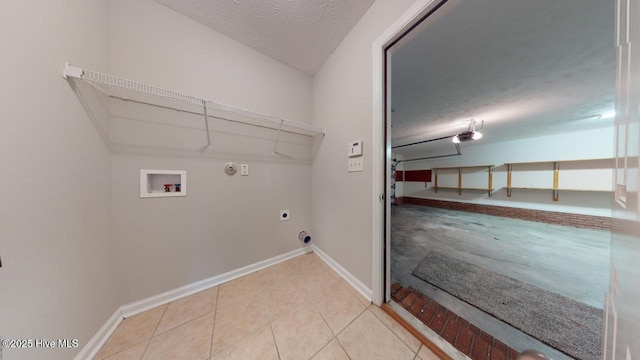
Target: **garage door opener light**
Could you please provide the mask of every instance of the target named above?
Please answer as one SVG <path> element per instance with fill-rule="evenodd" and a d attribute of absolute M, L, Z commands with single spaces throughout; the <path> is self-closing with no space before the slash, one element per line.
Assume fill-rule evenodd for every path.
<path fill-rule="evenodd" d="M 472 118 L 469 125 L 468 130 L 452 137 L 452 142 L 457 144 L 463 142 L 480 139 L 484 135 L 475 129 L 476 125 L 476 120 Z M 483 120 L 479 130 L 483 128 L 484 122 Z"/>

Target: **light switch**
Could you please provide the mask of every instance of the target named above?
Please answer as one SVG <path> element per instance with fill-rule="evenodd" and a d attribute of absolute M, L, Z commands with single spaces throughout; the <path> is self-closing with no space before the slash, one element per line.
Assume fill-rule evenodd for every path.
<path fill-rule="evenodd" d="M 348 156 L 351 157 L 360 156 L 363 154 L 362 145 L 362 140 L 357 140 L 359 141 L 354 141 L 348 144 Z"/>
<path fill-rule="evenodd" d="M 348 172 L 362 172 L 363 170 L 363 157 L 357 157 L 355 158 L 349 158 L 348 161 Z"/>
<path fill-rule="evenodd" d="M 241 172 L 241 176 L 248 176 L 249 174 L 249 165 L 247 164 L 241 164 L 240 167 Z"/>

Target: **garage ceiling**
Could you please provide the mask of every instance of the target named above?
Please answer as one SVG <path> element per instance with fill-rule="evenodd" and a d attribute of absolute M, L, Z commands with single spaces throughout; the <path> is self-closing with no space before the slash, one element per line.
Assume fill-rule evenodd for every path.
<path fill-rule="evenodd" d="M 280 61 L 300 70 L 309 75 L 314 75 L 343 39 L 369 8 L 374 0 L 155 0 L 158 2 L 196 21 Z"/>
<path fill-rule="evenodd" d="M 493 142 L 610 126 L 614 120 L 598 118 L 600 114 L 614 110 L 615 78 L 614 5 L 612 1 L 592 0 L 541 0 L 531 1 L 491 0 L 487 1 L 450 1 L 391 49 L 392 79 L 392 142 L 394 146 L 458 133 L 466 130 L 471 118 L 485 121 L 481 142 Z M 419 145 L 397 149 L 399 153 L 407 154 L 424 151 L 424 146 Z M 451 147 L 449 139 L 437 142 L 439 147 Z"/>

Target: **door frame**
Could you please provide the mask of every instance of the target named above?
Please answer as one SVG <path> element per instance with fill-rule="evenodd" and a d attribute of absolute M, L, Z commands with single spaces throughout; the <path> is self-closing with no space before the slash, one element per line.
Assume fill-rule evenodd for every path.
<path fill-rule="evenodd" d="M 390 298 L 390 231 L 389 227 L 390 215 L 390 183 L 387 179 L 390 175 L 391 149 L 390 138 L 390 124 L 386 121 L 391 110 L 386 106 L 387 82 L 387 68 L 386 53 L 388 48 L 410 31 L 435 9 L 448 0 L 418 0 L 373 43 L 373 72 L 372 147 L 372 247 L 372 302 L 377 305 L 387 302 Z"/>

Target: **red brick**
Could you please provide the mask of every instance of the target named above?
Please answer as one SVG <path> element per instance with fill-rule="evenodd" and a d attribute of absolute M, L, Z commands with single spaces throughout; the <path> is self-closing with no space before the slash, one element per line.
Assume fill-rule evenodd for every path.
<path fill-rule="evenodd" d="M 495 339 L 493 344 L 493 348 L 495 348 L 499 350 L 506 355 L 507 353 L 508 355 L 508 349 L 509 349 L 507 345 L 496 339 Z"/>
<path fill-rule="evenodd" d="M 459 318 L 459 321 L 462 329 L 464 329 L 468 327 L 469 323 L 468 321 L 462 318 Z"/>
<path fill-rule="evenodd" d="M 468 356 L 472 355 L 471 354 L 471 347 L 474 336 L 473 332 L 470 329 L 462 328 L 459 335 L 457 340 L 454 346 Z"/>
<path fill-rule="evenodd" d="M 418 296 L 414 293 L 410 293 L 402 300 L 401 304 L 407 308 L 410 308 L 412 304 L 417 297 Z"/>
<path fill-rule="evenodd" d="M 493 344 L 494 338 L 489 334 L 483 331 L 482 330 L 480 337 L 484 340 L 489 344 Z"/>
<path fill-rule="evenodd" d="M 408 289 L 403 287 L 403 288 L 398 291 L 394 294 L 394 299 L 395 299 L 399 302 L 401 302 L 410 292 Z"/>
<path fill-rule="evenodd" d="M 442 307 L 440 307 L 440 308 L 433 318 L 430 324 L 428 324 L 430 328 L 439 334 L 442 334 L 448 318 L 446 311 L 446 309 Z"/>
<path fill-rule="evenodd" d="M 411 313 L 415 315 L 419 315 L 421 310 L 426 304 L 429 300 L 428 298 L 423 295 L 421 295 L 413 304 L 410 309 Z"/>
<path fill-rule="evenodd" d="M 490 360 L 505 360 L 507 359 L 505 353 L 501 350 L 494 346 L 491 349 Z"/>
<path fill-rule="evenodd" d="M 444 329 L 444 331 L 442 335 L 449 343 L 454 344 L 457 338 L 460 327 L 460 323 L 457 321 L 453 321 L 450 317 L 449 320 L 446 325 Z"/>
<path fill-rule="evenodd" d="M 398 284 L 399 283 L 395 283 L 391 285 L 391 292 L 392 296 L 394 294 L 401 289 L 402 289 L 402 285 Z"/>
<path fill-rule="evenodd" d="M 471 352 L 471 358 L 474 360 L 486 360 L 488 359 L 489 351 L 489 345 L 486 341 L 479 337 L 476 337 L 474 342 L 473 344 L 473 348 Z"/>
<path fill-rule="evenodd" d="M 432 300 L 430 300 L 422 310 L 419 316 L 419 319 L 423 322 L 428 325 L 431 321 L 431 320 L 437 312 L 440 307 L 441 306 Z"/>
<path fill-rule="evenodd" d="M 516 360 L 519 353 L 515 350 L 511 348 L 509 348 L 509 360 Z"/>
<path fill-rule="evenodd" d="M 481 332 L 479 328 L 478 328 L 472 324 L 470 324 L 469 327 L 469 329 L 474 335 L 479 337 Z"/>

